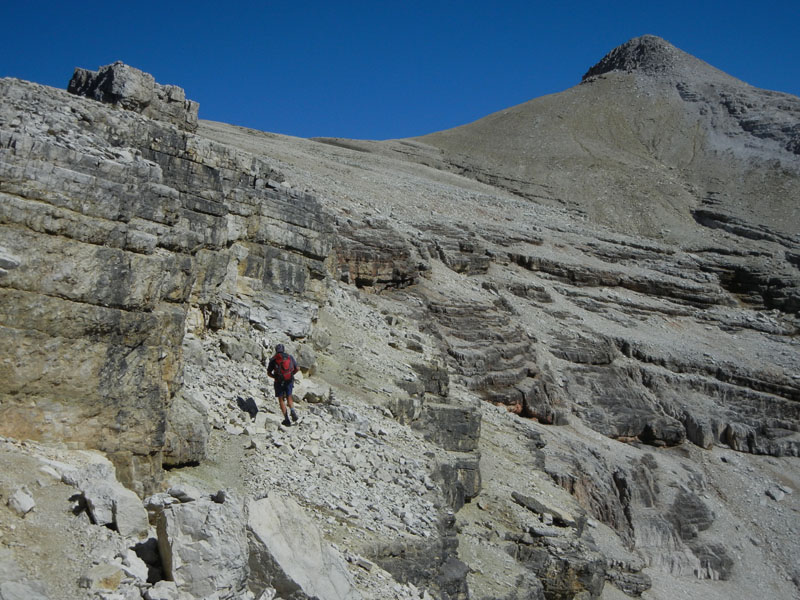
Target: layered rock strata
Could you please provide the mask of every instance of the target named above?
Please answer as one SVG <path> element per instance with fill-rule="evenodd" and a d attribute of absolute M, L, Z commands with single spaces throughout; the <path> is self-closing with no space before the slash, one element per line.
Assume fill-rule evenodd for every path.
<path fill-rule="evenodd" d="M 313 297 L 331 247 L 331 228 L 315 198 L 280 186 L 281 176 L 264 161 L 127 110 L 113 111 L 95 102 L 24 82 L 2 81 L 3 108 L 0 125 L 0 183 L 4 269 L 2 280 L 4 347 L 2 431 L 16 436 L 65 441 L 105 450 L 125 474 L 125 481 L 149 491 L 158 482 L 166 431 L 193 436 L 198 426 L 170 427 L 166 420 L 182 381 L 182 344 L 189 306 L 218 306 L 263 329 L 283 330 L 280 304 Z M 202 459 L 202 443 L 188 441 L 177 462 Z M 307 333 L 311 324 L 307 317 L 296 333 Z M 269 291 L 281 293 L 280 302 L 271 302 Z M 213 310 L 206 318 L 213 327 Z"/>
<path fill-rule="evenodd" d="M 765 594 L 789 598 L 795 587 L 798 430 L 798 240 L 792 202 L 799 182 L 792 143 L 795 99 L 761 93 L 650 37 L 633 41 L 607 57 L 575 89 L 493 115 L 475 124 L 415 140 L 311 142 L 205 122 L 192 126 L 193 107 L 175 90 L 120 64 L 76 75 L 72 87 L 92 100 L 15 80 L 0 81 L 0 336 L 0 432 L 35 442 L 4 441 L 2 538 L 18 559 L 0 558 L 6 592 L 66 596 L 115 593 L 146 598 L 319 595 L 269 543 L 259 544 L 239 496 L 273 505 L 276 487 L 292 497 L 334 547 L 320 542 L 316 565 L 327 564 L 364 597 L 598 598 L 621 593 L 661 599 L 698 593 L 742 599 Z M 118 478 L 142 496 L 158 490 L 167 465 L 170 479 L 202 481 L 202 492 L 180 485 L 146 500 L 153 528 L 147 529 L 138 499 L 115 481 L 109 463 L 93 471 L 104 485 L 44 468 L 39 453 L 80 467 L 82 456 L 57 445 L 100 449 L 113 460 Z M 304 372 L 297 388 L 301 425 L 284 429 L 262 367 L 277 342 L 289 344 Z M 86 562 L 62 573 L 40 564 L 27 540 L 46 546 L 46 529 Z M 218 578 L 199 576 L 186 557 L 199 556 Z M 197 523 L 221 524 L 212 540 Z M 37 587 L 37 568 L 50 589 Z"/>

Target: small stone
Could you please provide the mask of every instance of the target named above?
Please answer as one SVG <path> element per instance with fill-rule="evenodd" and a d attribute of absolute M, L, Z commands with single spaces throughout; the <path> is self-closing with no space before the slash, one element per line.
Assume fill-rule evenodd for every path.
<path fill-rule="evenodd" d="M 172 581 L 160 580 L 143 594 L 146 600 L 173 600 L 178 597 L 179 592 L 176 584 Z"/>
<path fill-rule="evenodd" d="M 219 504 L 224 504 L 229 498 L 229 493 L 225 490 L 218 490 L 215 494 L 211 495 L 211 499 L 214 503 Z"/>
<path fill-rule="evenodd" d="M 251 437 L 245 444 L 245 449 L 251 449 L 260 452 L 264 450 L 264 444 L 262 440 L 255 438 Z"/>
<path fill-rule="evenodd" d="M 204 495 L 201 491 L 190 486 L 182 485 L 172 485 L 166 492 L 172 497 L 183 503 L 187 502 L 191 502 L 196 500 Z"/>
<path fill-rule="evenodd" d="M 7 502 L 8 506 L 21 517 L 23 517 L 35 507 L 35 502 L 33 498 L 25 487 L 21 487 L 14 492 Z"/>
<path fill-rule="evenodd" d="M 356 560 L 356 565 L 360 567 L 369 572 L 373 569 L 373 563 L 359 556 Z"/>
<path fill-rule="evenodd" d="M 766 490 L 766 495 L 768 496 L 777 502 L 779 502 L 785 497 L 785 493 L 778 488 L 770 488 Z"/>
<path fill-rule="evenodd" d="M 134 550 L 128 549 L 122 563 L 122 568 L 125 573 L 130 576 L 141 581 L 147 581 L 148 575 L 148 565 L 138 556 Z"/>
<path fill-rule="evenodd" d="M 88 573 L 81 577 L 79 583 L 80 587 L 87 589 L 108 590 L 115 590 L 118 588 L 123 576 L 123 571 L 120 566 L 106 563 L 94 566 L 90 569 Z"/>

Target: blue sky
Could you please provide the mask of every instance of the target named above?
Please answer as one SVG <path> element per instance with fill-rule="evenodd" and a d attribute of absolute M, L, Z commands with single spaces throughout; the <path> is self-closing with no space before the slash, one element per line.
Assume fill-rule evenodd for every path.
<path fill-rule="evenodd" d="M 570 2 L 384 1 L 368 1 L 178 2 L 46 2 L 7 0 L 0 7 L 3 28 L 0 74 L 65 88 L 75 67 L 94 68 L 119 60 L 153 74 L 158 82 L 179 85 L 200 105 L 200 117 L 289 135 L 383 139 L 420 135 L 470 122 L 495 111 L 576 85 L 584 73 L 611 49 L 636 36 L 651 33 L 753 85 L 800 95 L 800 1 L 660 2 Z"/>

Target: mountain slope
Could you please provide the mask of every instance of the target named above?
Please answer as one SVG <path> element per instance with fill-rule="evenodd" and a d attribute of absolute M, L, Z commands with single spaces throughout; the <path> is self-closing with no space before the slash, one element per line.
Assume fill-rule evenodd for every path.
<path fill-rule="evenodd" d="M 447 159 L 459 164 L 460 155 L 511 181 L 509 189 L 546 198 L 584 211 L 590 220 L 659 238 L 677 227 L 684 231 L 691 223 L 692 211 L 709 202 L 724 212 L 792 237 L 799 230 L 798 210 L 800 162 L 799 141 L 800 98 L 753 88 L 682 52 L 657 37 L 644 36 L 617 48 L 586 73 L 580 86 L 496 113 L 469 125 L 416 138 L 442 150 Z"/>
<path fill-rule="evenodd" d="M 754 88 L 689 55 L 656 36 L 642 36 L 618 47 L 589 70 L 579 86 L 494 113 L 473 123 L 405 141 L 369 142 L 325 140 L 377 152 L 391 153 L 488 182 L 536 202 L 565 208 L 577 215 L 618 230 L 675 241 L 702 240 L 703 230 L 693 227 L 695 219 L 721 227 L 733 220 L 752 230 L 767 229 L 796 243 L 800 220 L 798 208 L 800 98 Z"/>
<path fill-rule="evenodd" d="M 0 593 L 35 598 L 301 598 L 336 589 L 334 598 L 561 599 L 793 597 L 800 585 L 797 569 L 800 456 L 800 261 L 791 214 L 772 214 L 774 203 L 793 203 L 792 126 L 741 134 L 729 111 L 713 113 L 713 102 L 675 101 L 675 72 L 685 81 L 687 65 L 720 86 L 742 86 L 655 39 L 643 38 L 610 55 L 583 85 L 422 141 L 303 140 L 195 119 L 197 107 L 179 91 L 120 63 L 78 75 L 89 98 L 17 80 L 0 80 L 0 440 L 4 468 L 0 474 Z M 303 371 L 296 388 L 301 425 L 284 429 L 263 365 L 277 342 L 287 345 Z M 745 202 L 740 190 L 768 177 L 782 160 L 783 191 L 774 181 L 764 204 Z M 682 164 L 694 104 L 709 111 L 694 160 Z M 719 182 L 727 191 L 713 206 L 688 176 Z M 527 139 L 519 133 L 555 132 L 527 144 L 537 161 L 510 163 Z M 593 111 L 591 98 L 617 100 Z M 105 85 L 140 97 L 108 94 Z"/>

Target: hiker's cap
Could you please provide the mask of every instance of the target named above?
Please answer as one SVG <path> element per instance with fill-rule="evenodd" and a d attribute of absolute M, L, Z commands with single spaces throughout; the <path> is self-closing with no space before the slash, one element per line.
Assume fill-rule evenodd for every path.
<path fill-rule="evenodd" d="M 279 353 L 283 353 L 285 349 L 283 344 L 278 344 L 276 347 L 276 352 Z"/>

